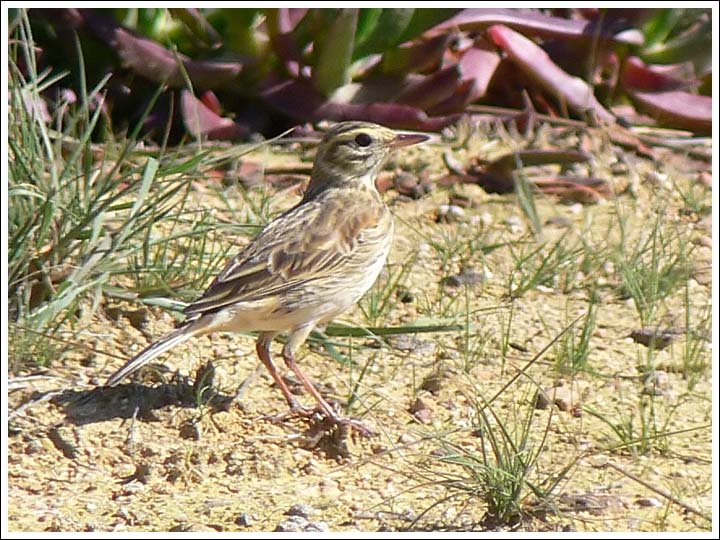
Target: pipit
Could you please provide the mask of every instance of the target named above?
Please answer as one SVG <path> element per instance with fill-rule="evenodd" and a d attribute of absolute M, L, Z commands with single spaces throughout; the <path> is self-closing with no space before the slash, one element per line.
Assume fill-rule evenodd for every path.
<path fill-rule="evenodd" d="M 257 354 L 288 402 L 291 414 L 311 416 L 317 413 L 336 423 L 367 431 L 359 422 L 340 416 L 322 396 L 296 363 L 296 352 L 316 326 L 324 324 L 353 306 L 375 282 L 390 251 L 394 228 L 392 216 L 375 187 L 376 178 L 392 150 L 428 140 L 426 135 L 398 133 L 379 125 L 365 122 L 342 122 L 331 128 L 324 136 L 318 148 L 309 184 L 301 201 L 269 223 L 217 276 L 202 296 L 185 308 L 186 321 L 174 331 L 145 348 L 108 379 L 106 386 L 113 386 L 164 352 L 192 337 L 218 332 L 259 332 L 256 348 Z M 273 363 L 271 356 L 271 342 L 281 331 L 289 334 L 281 353 L 287 366 L 295 374 L 305 389 L 318 403 L 317 407 L 303 407 L 293 395 Z"/>

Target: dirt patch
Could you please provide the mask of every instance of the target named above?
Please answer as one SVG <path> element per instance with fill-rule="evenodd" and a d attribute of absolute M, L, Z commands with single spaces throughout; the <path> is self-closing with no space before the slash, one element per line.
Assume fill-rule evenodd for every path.
<path fill-rule="evenodd" d="M 303 348 L 299 362 L 325 395 L 344 407 L 352 398 L 351 414 L 377 431 L 375 438 L 341 437 L 300 419 L 275 424 L 267 418 L 285 411 L 285 400 L 256 360 L 252 336 L 220 335 L 193 340 L 161 358 L 163 367 L 146 371 L 141 379 L 110 389 L 96 388 L 126 358 L 173 327 L 175 318 L 156 307 L 134 321 L 128 317 L 140 304 L 108 300 L 72 330 L 75 346 L 45 370 L 17 374 L 9 391 L 8 522 L 11 531 L 239 531 L 568 530 L 709 530 L 712 501 L 710 310 L 711 284 L 701 276 L 712 265 L 706 223 L 687 201 L 691 192 L 710 208 L 710 190 L 694 185 L 697 172 L 630 157 L 622 174 L 612 174 L 623 150 L 598 146 L 595 175 L 617 179 L 619 197 L 589 206 L 561 204 L 541 195 L 534 202 L 544 225 L 541 239 L 532 234 L 514 195 L 488 195 L 476 186 L 437 187 L 414 201 L 390 189 L 385 196 L 397 218 L 397 234 L 390 263 L 374 289 L 343 321 L 353 327 L 443 326 L 442 331 L 381 337 L 319 337 Z M 669 253 L 655 251 L 658 269 L 672 262 L 671 249 L 684 249 L 686 273 L 654 306 L 653 325 L 677 330 L 665 348 L 651 349 L 631 337 L 644 326 L 635 297 L 621 286 L 633 270 L 654 262 L 645 247 L 629 269 L 616 246 L 622 242 L 629 254 L 655 231 Z M 442 146 L 399 157 L 392 165 L 414 174 L 440 175 Z M 519 493 L 515 510 L 503 516 L 492 485 L 501 470 L 515 472 Z M 494 152 L 497 140 L 477 132 L 457 156 Z M 297 201 L 297 189 L 280 186 L 271 202 L 274 212 Z M 210 188 L 198 190 L 197 205 L 217 205 L 220 220 L 227 210 Z M 438 219 L 439 208 L 460 196 L 469 203 L 451 219 Z M 212 361 L 213 386 L 197 386 L 197 369 Z M 647 174 L 660 166 L 666 182 L 660 185 Z M 328 351 L 332 348 L 349 362 L 342 366 Z M 228 400 L 246 382 L 238 400 Z M 595 308 L 592 325 L 586 313 Z"/>

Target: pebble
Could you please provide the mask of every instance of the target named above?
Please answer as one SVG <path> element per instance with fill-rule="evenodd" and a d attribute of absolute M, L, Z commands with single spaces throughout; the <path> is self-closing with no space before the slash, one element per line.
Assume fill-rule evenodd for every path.
<path fill-rule="evenodd" d="M 433 250 L 429 243 L 425 242 L 420 242 L 417 246 L 416 251 L 418 258 L 427 257 L 431 255 Z"/>
<path fill-rule="evenodd" d="M 393 347 L 398 350 L 412 352 L 419 355 L 430 356 L 434 354 L 437 346 L 435 342 L 421 339 L 409 334 L 400 334 L 388 340 Z"/>
<path fill-rule="evenodd" d="M 194 532 L 213 533 L 217 533 L 218 529 L 207 525 L 203 523 L 193 522 L 188 523 L 181 523 L 174 526 L 169 529 L 170 532 Z"/>
<path fill-rule="evenodd" d="M 447 168 L 450 172 L 459 176 L 463 176 L 468 173 L 466 173 L 465 168 L 452 154 L 448 149 L 443 154 L 443 161 Z"/>
<path fill-rule="evenodd" d="M 632 331 L 629 337 L 635 342 L 643 345 L 647 347 L 652 347 L 656 350 L 661 350 L 667 347 L 674 341 L 678 331 L 674 329 L 643 328 Z"/>
<path fill-rule="evenodd" d="M 663 503 L 656 498 L 652 497 L 641 497 L 635 500 L 637 505 L 644 507 L 663 507 Z"/>
<path fill-rule="evenodd" d="M 416 440 L 413 436 L 408 433 L 402 433 L 398 438 L 398 442 L 401 444 L 408 445 L 412 444 L 417 441 Z"/>
<path fill-rule="evenodd" d="M 298 516 L 306 518 L 315 513 L 316 511 L 313 507 L 307 504 L 293 504 L 285 513 L 285 515 L 292 516 Z"/>
<path fill-rule="evenodd" d="M 695 245 L 703 246 L 702 247 L 712 248 L 712 237 L 703 235 L 692 240 Z"/>
<path fill-rule="evenodd" d="M 703 171 L 698 174 L 697 178 L 697 182 L 702 185 L 708 188 L 712 188 L 712 176 L 708 171 Z"/>
<path fill-rule="evenodd" d="M 416 200 L 422 198 L 423 196 L 431 191 L 433 186 L 428 182 L 423 182 L 416 176 L 407 172 L 403 172 L 396 176 L 394 180 L 394 185 L 399 194 L 409 197 Z"/>
<path fill-rule="evenodd" d="M 252 519 L 250 515 L 246 513 L 242 513 L 235 518 L 234 523 L 239 526 L 246 527 L 252 525 Z"/>
<path fill-rule="evenodd" d="M 400 302 L 405 303 L 412 303 L 415 299 L 414 294 L 408 289 L 403 287 L 399 287 L 396 291 L 396 297 Z"/>
<path fill-rule="evenodd" d="M 149 313 L 148 309 L 144 308 L 140 308 L 135 310 L 125 312 L 124 314 L 132 326 L 140 330 L 148 323 L 149 319 Z"/>
<path fill-rule="evenodd" d="M 465 209 L 473 207 L 473 200 L 469 197 L 465 195 L 455 193 L 451 195 L 449 201 L 450 205 L 457 206 Z"/>
<path fill-rule="evenodd" d="M 410 408 L 410 411 L 417 420 L 424 424 L 428 424 L 432 422 L 433 416 L 434 415 L 432 407 L 428 401 L 418 397 L 415 401 Z"/>
<path fill-rule="evenodd" d="M 336 499 L 342 495 L 342 491 L 340 488 L 340 483 L 337 481 L 329 478 L 325 478 L 320 481 L 320 491 L 324 496 L 329 498 Z"/>
<path fill-rule="evenodd" d="M 274 532 L 329 532 L 329 527 L 326 522 L 321 521 L 315 522 L 309 521 L 304 517 L 295 515 L 277 525 Z"/>
<path fill-rule="evenodd" d="M 654 187 L 668 189 L 670 185 L 667 174 L 651 170 L 645 174 L 644 180 Z"/>
<path fill-rule="evenodd" d="M 480 222 L 485 226 L 489 226 L 493 221 L 493 216 L 488 212 L 484 212 L 478 217 L 480 218 Z"/>
<path fill-rule="evenodd" d="M 541 292 L 548 294 L 553 294 L 556 292 L 554 288 L 543 285 L 538 285 L 534 288 L 538 291 Z"/>
<path fill-rule="evenodd" d="M 462 220 L 465 216 L 465 211 L 461 206 L 447 204 L 443 204 L 438 207 L 436 219 L 436 223 L 453 223 Z"/>
<path fill-rule="evenodd" d="M 506 218 L 503 222 L 503 224 L 507 225 L 512 233 L 521 233 L 524 229 L 524 225 L 523 221 L 521 217 L 517 215 L 511 215 Z"/>
<path fill-rule="evenodd" d="M 307 519 L 301 516 L 293 516 L 289 519 L 279 523 L 276 527 L 274 532 L 302 532 L 309 523 Z"/>
<path fill-rule="evenodd" d="M 554 226 L 561 228 L 570 228 L 572 225 L 572 220 L 565 216 L 552 216 L 546 220 L 545 225 L 549 225 Z"/>
<path fill-rule="evenodd" d="M 577 392 L 573 392 L 569 387 L 562 386 L 560 387 L 546 387 L 537 392 L 535 402 L 535 409 L 547 409 L 552 402 L 557 406 L 560 411 L 566 412 L 570 412 L 579 407 L 579 396 Z"/>
<path fill-rule="evenodd" d="M 443 377 L 441 373 L 435 372 L 426 376 L 423 380 L 420 387 L 434 395 L 439 394 L 442 387 Z"/>
<path fill-rule="evenodd" d="M 469 267 L 464 268 L 457 274 L 445 277 L 440 281 L 441 285 L 452 287 L 459 287 L 465 285 L 476 285 L 487 281 L 492 278 L 492 274 L 487 270 L 477 271 Z"/>
<path fill-rule="evenodd" d="M 643 375 L 643 383 L 644 391 L 646 394 L 658 396 L 665 394 L 670 385 L 670 379 L 668 373 L 662 370 L 652 370 Z"/>

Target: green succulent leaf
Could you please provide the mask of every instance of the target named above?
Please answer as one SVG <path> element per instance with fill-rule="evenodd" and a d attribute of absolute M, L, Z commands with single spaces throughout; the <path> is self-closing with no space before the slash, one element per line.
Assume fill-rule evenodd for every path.
<path fill-rule="evenodd" d="M 357 47 L 366 41 L 376 27 L 383 10 L 382 8 L 364 8 L 359 11 L 358 21 L 355 39 L 355 45 Z"/>
<path fill-rule="evenodd" d="M 667 8 L 658 11 L 656 15 L 646 22 L 642 29 L 645 37 L 645 43 L 647 47 L 663 42 L 668 38 L 677 25 L 682 19 L 685 10 L 675 8 L 671 9 Z"/>
<path fill-rule="evenodd" d="M 710 64 L 712 57 L 712 21 L 708 19 L 670 40 L 645 49 L 639 56 L 646 62 L 665 64 L 692 61 L 698 71 L 704 71 Z"/>
<path fill-rule="evenodd" d="M 429 29 L 447 20 L 460 11 L 462 9 L 452 8 L 446 9 L 418 9 L 414 10 L 413 16 L 405 28 L 397 43 L 401 43 L 413 39 Z"/>
<path fill-rule="evenodd" d="M 401 8 L 389 8 L 382 9 L 373 28 L 356 45 L 353 57 L 355 59 L 382 52 L 400 43 L 406 29 L 412 20 L 415 9 Z"/>
<path fill-rule="evenodd" d="M 319 28 L 325 30 L 317 32 L 314 44 L 315 54 L 312 75 L 315 88 L 325 95 L 329 95 L 336 89 L 350 82 L 349 72 L 352 60 L 355 35 L 358 19 L 358 9 L 325 9 L 316 11 L 318 18 Z"/>

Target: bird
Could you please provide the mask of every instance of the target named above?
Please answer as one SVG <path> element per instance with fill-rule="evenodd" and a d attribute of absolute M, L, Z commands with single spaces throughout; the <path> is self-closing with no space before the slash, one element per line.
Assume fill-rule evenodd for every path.
<path fill-rule="evenodd" d="M 309 417 L 318 414 L 333 424 L 349 426 L 365 433 L 370 431 L 358 421 L 343 417 L 326 401 L 297 363 L 296 354 L 313 329 L 323 325 L 351 308 L 376 281 L 387 259 L 392 243 L 394 227 L 393 217 L 376 188 L 375 181 L 392 151 L 429 140 L 425 134 L 399 132 L 375 123 L 345 120 L 327 130 L 318 146 L 309 183 L 301 200 L 295 205 L 272 220 L 228 263 L 199 298 L 186 306 L 184 312 L 187 317 L 176 329 L 149 345 L 108 378 L 105 387 L 113 387 L 161 354 L 192 338 L 217 332 L 257 332 L 256 353 L 287 401 L 290 410 L 285 414 Z M 314 407 L 302 406 L 290 390 L 273 362 L 270 343 L 281 333 L 288 333 L 281 353 L 286 365 L 297 377 L 305 390 L 318 404 Z"/>

